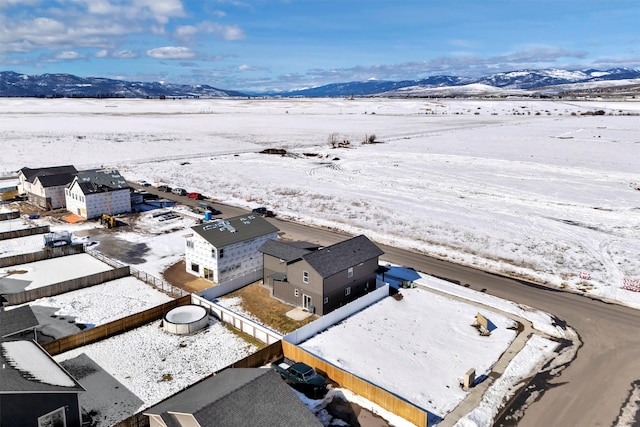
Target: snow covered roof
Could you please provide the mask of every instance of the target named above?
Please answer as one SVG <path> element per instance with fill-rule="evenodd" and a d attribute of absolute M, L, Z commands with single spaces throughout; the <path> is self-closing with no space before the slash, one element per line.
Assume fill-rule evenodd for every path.
<path fill-rule="evenodd" d="M 257 215 L 242 215 L 236 217 L 208 222 L 192 227 L 194 231 L 205 239 L 216 248 L 222 248 L 230 245 L 273 233 L 277 233 L 279 229 L 263 218 Z"/>
<path fill-rule="evenodd" d="M 0 342 L 0 394 L 31 392 L 37 393 L 46 392 L 77 392 L 85 391 L 83 387 L 49 356 L 49 354 L 34 342 L 26 340 L 6 340 Z"/>

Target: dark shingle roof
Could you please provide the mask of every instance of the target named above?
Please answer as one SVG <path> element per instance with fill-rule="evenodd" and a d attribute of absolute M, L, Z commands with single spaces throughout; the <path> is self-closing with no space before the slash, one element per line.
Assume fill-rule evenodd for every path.
<path fill-rule="evenodd" d="M 240 368 L 225 370 L 216 375 L 198 383 L 143 412 L 160 415 L 170 427 L 175 420 L 168 412 L 192 414 L 201 426 L 232 427 L 257 426 L 276 427 L 322 426 L 320 422 L 300 400 L 274 370 L 262 368 Z"/>
<path fill-rule="evenodd" d="M 95 170 L 90 170 L 82 171 L 77 174 L 77 181 L 83 193 L 84 194 L 99 193 L 109 191 L 121 190 L 130 188 L 126 181 L 116 169 L 97 169 Z"/>
<path fill-rule="evenodd" d="M 58 174 L 56 175 L 51 175 L 39 176 L 35 178 L 41 183 L 42 187 L 47 188 L 51 187 L 64 186 L 72 182 L 76 174 Z"/>
<path fill-rule="evenodd" d="M 374 244 L 364 235 L 361 235 L 305 255 L 302 258 L 310 264 L 312 268 L 324 278 L 328 277 L 339 272 L 384 254 L 384 252 Z"/>
<path fill-rule="evenodd" d="M 0 338 L 9 336 L 28 329 L 33 328 L 39 324 L 30 306 L 27 305 L 9 310 L 4 310 L 0 311 Z"/>
<path fill-rule="evenodd" d="M 257 250 L 263 253 L 285 261 L 286 263 L 299 259 L 304 255 L 310 252 L 309 250 L 293 246 L 289 243 L 285 243 L 270 239 Z"/>
<path fill-rule="evenodd" d="M 26 167 L 19 170 L 24 174 L 26 181 L 33 183 L 36 177 L 40 177 L 52 175 L 74 175 L 78 172 L 74 166 L 70 165 L 65 165 L 63 166 L 58 166 L 42 168 L 37 168 L 33 169 Z"/>
<path fill-rule="evenodd" d="M 0 370 L 0 394 L 57 392 L 68 393 L 76 393 L 84 391 L 83 387 L 50 357 L 48 353 L 33 341 L 4 339 L 0 341 L 0 367 L 4 368 Z M 10 346 L 14 343 L 18 344 L 21 352 L 19 360 L 12 360 L 8 355 L 6 346 Z"/>
<path fill-rule="evenodd" d="M 230 245 L 273 233 L 277 233 L 279 229 L 263 218 L 256 215 L 244 215 L 222 220 L 221 219 L 205 223 L 192 227 L 192 230 L 204 238 L 216 248 L 222 248 Z"/>

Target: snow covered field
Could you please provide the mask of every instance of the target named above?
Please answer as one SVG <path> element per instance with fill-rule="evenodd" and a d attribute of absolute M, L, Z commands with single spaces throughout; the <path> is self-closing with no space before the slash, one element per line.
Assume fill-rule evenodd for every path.
<path fill-rule="evenodd" d="M 0 138 L 10 155 L 0 159 L 0 175 L 10 176 L 19 168 L 71 164 L 79 168 L 117 166 L 127 179 L 166 183 L 209 195 L 225 203 L 248 207 L 266 204 L 283 218 L 365 234 L 375 241 L 413 249 L 459 262 L 527 278 L 640 307 L 640 294 L 621 289 L 624 279 L 640 280 L 640 174 L 637 167 L 640 156 L 640 103 L 523 101 L 397 100 L 375 99 L 353 100 L 70 100 L 0 99 Z M 149 233 L 119 233 L 118 238 L 149 247 L 135 267 L 157 276 L 183 256 L 183 229 L 192 224 L 190 219 Z M 465 421 L 472 422 L 490 418 L 497 402 L 549 354 L 549 341 L 531 341 L 482 403 Z M 149 379 L 129 376 L 132 369 L 113 365 L 107 370 L 136 395 L 131 411 L 165 395 L 166 390 L 144 389 Z M 562 336 L 548 316 L 480 293 L 483 303 L 531 320 L 535 328 L 552 336 Z M 148 352 L 160 351 L 137 335 L 88 356 L 98 361 L 102 354 L 139 343 Z M 474 299 L 473 291 L 424 277 L 429 286 Z M 428 341 L 448 340 L 451 325 L 429 329 Z M 285 148 L 288 156 L 258 154 L 264 148 Z M 349 148 L 332 148 L 327 140 L 350 141 Z M 0 257 L 23 249 L 10 249 L 0 241 Z M 155 226 L 151 218 L 142 216 L 140 229 Z M 381 144 L 360 144 L 373 133 Z M 440 382 L 465 372 L 446 371 Z M 455 404 L 445 397 L 436 403 L 444 408 Z M 606 115 L 582 115 L 602 108 Z M 150 363 L 161 368 L 167 364 L 150 358 Z M 160 330 L 156 327 L 145 331 L 151 337 Z M 166 371 L 149 371 L 154 378 Z M 108 384 L 103 376 L 96 383 Z"/>
<path fill-rule="evenodd" d="M 10 175 L 20 168 L 73 163 L 79 168 L 114 166 L 129 179 L 164 182 L 213 196 L 225 203 L 251 207 L 265 203 L 282 217 L 363 234 L 379 242 L 405 247 L 459 262 L 580 291 L 640 307 L 640 294 L 621 289 L 625 280 L 640 280 L 640 214 L 640 174 L 636 166 L 640 155 L 640 102 L 572 102 L 523 100 L 391 100 L 387 99 L 175 100 L 69 100 L 0 99 L 0 135 L 7 153 L 0 164 L 0 174 Z M 264 148 L 285 148 L 289 156 L 257 154 Z M 350 148 L 331 148 L 329 141 L 350 141 Z M 379 144 L 360 144 L 374 133 Z M 605 115 L 584 115 L 601 109 Z"/>

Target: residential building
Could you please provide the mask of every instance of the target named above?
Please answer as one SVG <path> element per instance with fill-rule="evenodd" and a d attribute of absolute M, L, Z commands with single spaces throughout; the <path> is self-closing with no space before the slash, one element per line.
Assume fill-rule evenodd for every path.
<path fill-rule="evenodd" d="M 113 215 L 131 212 L 131 188 L 116 169 L 97 169 L 79 172 L 65 191 L 67 210 L 72 213 L 87 219 L 96 218 L 104 214 Z"/>
<path fill-rule="evenodd" d="M 150 427 L 238 427 L 253 426 L 276 427 L 319 427 L 323 425 L 295 394 L 273 369 L 259 368 L 230 368 L 204 380 L 144 411 L 150 422 Z"/>
<path fill-rule="evenodd" d="M 320 315 L 326 314 L 376 288 L 376 281 L 378 266 L 378 259 L 384 252 L 374 244 L 365 235 L 361 235 L 342 242 L 316 250 L 312 250 L 276 241 L 268 241 L 259 249 L 263 254 L 263 282 L 272 288 L 272 296 Z"/>
<path fill-rule="evenodd" d="M 26 426 L 49 427 L 55 426 L 72 427 L 80 427 L 82 423 L 81 409 L 79 402 L 79 394 L 85 389 L 45 351 L 33 341 L 23 340 L 0 340 L 0 400 L 0 426 Z"/>
<path fill-rule="evenodd" d="M 35 331 L 35 329 L 39 324 L 37 319 L 30 306 L 28 305 L 17 307 L 11 310 L 5 310 L 0 301 L 0 339 L 28 331 Z"/>
<path fill-rule="evenodd" d="M 185 253 L 186 271 L 192 274 L 219 284 L 234 280 L 244 281 L 246 285 L 262 278 L 263 256 L 258 250 L 266 241 L 277 238 L 278 228 L 259 215 L 248 214 L 227 219 L 219 219 L 192 227 L 193 233 L 185 236 Z"/>
<path fill-rule="evenodd" d="M 78 171 L 71 165 L 59 166 L 33 169 L 25 167 L 21 169 L 18 173 L 19 182 L 18 187 L 18 193 L 27 195 L 27 199 L 30 203 L 47 210 L 62 208 L 66 207 L 65 192 L 65 188 L 71 183 Z"/>

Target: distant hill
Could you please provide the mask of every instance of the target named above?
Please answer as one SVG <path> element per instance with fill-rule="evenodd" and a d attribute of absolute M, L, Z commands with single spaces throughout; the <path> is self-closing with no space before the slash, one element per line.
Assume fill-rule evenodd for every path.
<path fill-rule="evenodd" d="M 0 97 L 87 97 L 110 98 L 127 98 L 192 97 L 212 98 L 217 97 L 245 97 L 248 95 L 235 91 L 219 89 L 206 85 L 183 85 L 154 82 L 134 82 L 95 77 L 79 77 L 68 74 L 46 74 L 30 76 L 9 71 L 0 73 Z"/>
<path fill-rule="evenodd" d="M 206 85 L 184 85 L 156 82 L 135 82 L 95 77 L 84 78 L 66 74 L 25 75 L 9 71 L 0 72 L 0 97 L 49 97 L 156 98 L 164 97 L 185 98 L 211 98 L 261 96 L 306 97 L 390 96 L 407 97 L 442 96 L 506 96 L 510 95 L 531 96 L 554 96 L 564 93 L 633 94 L 640 94 L 640 69 L 617 68 L 606 70 L 561 70 L 557 69 L 535 70 L 523 70 L 498 73 L 482 77 L 436 76 L 416 80 L 390 81 L 370 80 L 358 82 L 335 83 L 321 86 L 284 92 L 256 93 L 219 89 Z"/>

